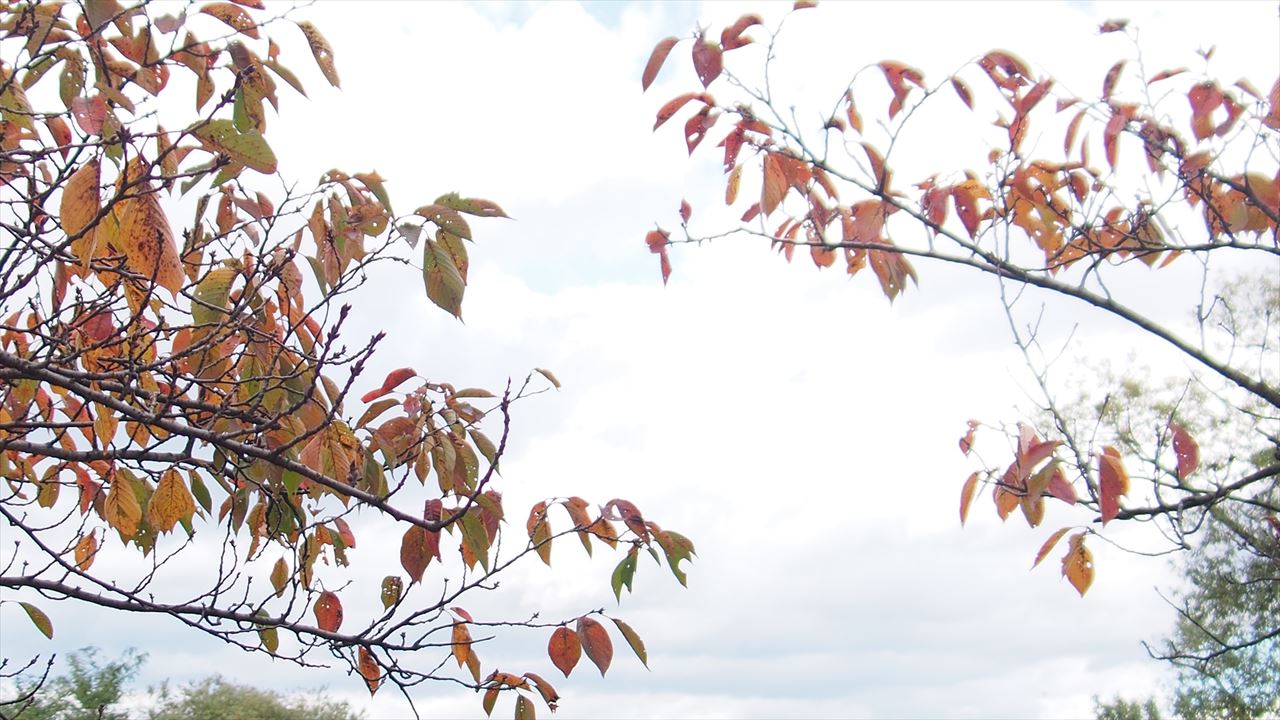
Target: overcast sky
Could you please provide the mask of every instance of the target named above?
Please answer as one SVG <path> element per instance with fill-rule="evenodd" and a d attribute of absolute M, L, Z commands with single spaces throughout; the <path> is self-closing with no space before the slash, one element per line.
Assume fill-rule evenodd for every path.
<path fill-rule="evenodd" d="M 410 273 L 403 287 L 372 287 L 347 334 L 353 346 L 378 329 L 391 334 L 368 377 L 408 364 L 429 378 L 496 388 L 538 366 L 554 369 L 565 387 L 518 407 L 502 488 L 511 514 L 547 496 L 628 497 L 651 519 L 694 538 L 699 552 L 683 590 L 664 568 L 642 563 L 634 593 L 617 606 L 607 585 L 611 562 L 588 563 L 573 543 L 557 546 L 555 570 L 534 561 L 511 571 L 498 593 L 470 602 L 493 617 L 564 616 L 603 606 L 630 622 L 648 643 L 650 672 L 620 647 L 606 680 L 583 667 L 558 685 L 562 717 L 1081 717 L 1091 713 L 1091 695 L 1146 697 L 1168 678 L 1138 643 L 1158 639 L 1174 619 L 1153 590 L 1174 582 L 1163 561 L 1137 558 L 1095 542 L 1098 579 L 1083 601 L 1061 578 L 1055 558 L 1029 573 L 1030 558 L 1055 522 L 1031 532 L 1016 517 L 1002 527 L 983 495 L 966 530 L 956 520 L 959 486 L 971 468 L 954 449 L 966 419 L 1013 420 L 1026 404 L 1026 380 L 990 281 L 920 264 L 920 284 L 889 307 L 872 278 L 787 266 L 758 244 L 740 240 L 673 252 L 675 271 L 667 288 L 641 239 L 656 219 L 671 227 L 681 197 L 709 209 L 723 193 L 715 161 L 688 161 L 678 127 L 650 130 L 658 106 L 694 82 L 683 45 L 650 92 L 640 94 L 639 73 L 655 41 L 759 9 L 772 24 L 787 5 L 602 3 L 322 3 L 304 10 L 334 45 L 344 91 L 331 91 L 306 67 L 310 100 L 288 97 L 269 131 L 285 172 L 310 180 L 331 167 L 380 172 L 400 213 L 450 190 L 499 201 L 516 221 L 478 221 L 463 325 L 430 306 Z M 869 63 L 891 58 L 914 64 L 936 81 L 987 49 L 1005 48 L 1089 94 L 1126 44 L 1094 32 L 1107 17 L 1127 17 L 1140 26 L 1147 71 L 1195 63 L 1194 50 L 1218 44 L 1214 69 L 1228 81 L 1245 74 L 1265 90 L 1278 71 L 1276 5 L 1215 3 L 828 4 L 795 19 L 789 51 L 812 59 L 802 74 L 818 89 Z M 138 621 L 59 607 L 59 650 L 96 643 L 111 655 L 132 644 L 150 653 L 145 680 L 194 678 L 216 672 L 250 684 L 302 688 L 322 684 L 379 717 L 402 717 L 407 709 L 389 688 L 369 704 L 361 683 L 340 673 L 316 674 L 222 647 L 161 620 Z M 545 659 L 545 632 L 483 652 L 509 666 L 559 676 Z M 427 688 L 417 703 L 424 716 L 480 716 L 479 696 L 442 686 Z M 353 556 L 356 573 L 365 557 L 396 554 L 396 538 L 368 534 Z M 48 649 L 34 632 L 6 630 L 6 656 Z M 1116 331 L 1068 308 L 1063 317 L 1084 320 L 1079 347 Z M 1150 304 L 1176 316 L 1185 297 L 1164 298 L 1157 284 Z M 933 161 L 906 153 L 903 164 Z"/>

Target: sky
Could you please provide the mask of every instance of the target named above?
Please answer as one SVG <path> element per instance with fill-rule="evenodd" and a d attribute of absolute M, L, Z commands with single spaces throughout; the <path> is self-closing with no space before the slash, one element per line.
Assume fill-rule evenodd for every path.
<path fill-rule="evenodd" d="M 685 589 L 662 567 L 642 563 L 633 593 L 614 603 L 608 558 L 589 562 L 574 542 L 557 546 L 554 570 L 535 561 L 518 566 L 472 612 L 560 617 L 603 606 L 635 627 L 649 647 L 648 672 L 620 646 L 605 680 L 584 666 L 557 684 L 562 717 L 1084 717 L 1094 695 L 1145 698 L 1170 680 L 1139 643 L 1160 638 L 1174 618 L 1155 592 L 1177 582 L 1167 563 L 1094 544 L 1098 577 L 1084 600 L 1058 574 L 1056 558 L 1027 571 L 1055 516 L 1034 532 L 1014 518 L 1002 526 L 982 496 L 963 530 L 956 509 L 961 482 L 972 469 L 954 448 L 968 418 L 1011 420 L 1029 405 L 1030 384 L 989 280 L 920 264 L 920 284 L 889 305 L 871 278 L 786 265 L 758 243 L 737 239 L 673 251 L 674 272 L 666 288 L 642 239 L 655 221 L 671 226 L 682 197 L 713 227 L 723 182 L 710 153 L 688 159 L 676 124 L 651 132 L 656 108 L 694 83 L 686 50 L 677 51 L 653 88 L 640 93 L 640 71 L 655 41 L 758 11 L 775 24 L 786 5 L 743 3 L 320 3 L 298 12 L 321 28 L 334 48 L 344 90 L 330 90 L 306 67 L 309 99 L 288 97 L 270 132 L 282 166 L 303 180 L 333 168 L 379 171 L 401 213 L 448 190 L 498 201 L 515 220 L 477 221 L 463 325 L 429 305 L 412 274 L 374 279 L 347 332 L 353 346 L 380 329 L 391 335 L 366 377 L 404 365 L 459 386 L 499 387 L 539 366 L 554 370 L 564 388 L 519 404 L 503 472 L 506 507 L 523 508 L 545 497 L 628 498 L 652 519 L 695 540 L 698 552 Z M 1269 88 L 1278 68 L 1275 4 L 1198 3 L 829 3 L 788 20 L 792 43 L 778 47 L 797 99 L 825 99 L 855 68 L 893 57 L 939 78 L 991 48 L 1005 48 L 1087 93 L 1126 46 L 1120 37 L 1096 35 L 1099 22 L 1125 16 L 1140 28 L 1146 69 L 1193 64 L 1196 50 L 1216 43 L 1215 71 Z M 109 655 L 133 645 L 150 653 L 143 683 L 221 674 L 238 682 L 298 689 L 322 685 L 376 717 L 404 717 L 408 708 L 388 687 L 370 702 L 360 682 L 340 672 L 307 672 L 175 631 L 174 625 L 59 607 L 59 651 L 95 643 Z M 1077 308 L 1050 304 L 1056 338 L 1079 322 L 1073 350 L 1122 362 L 1132 349 L 1157 366 L 1179 368 L 1174 357 Z M 414 699 L 423 717 L 480 717 L 479 696 L 438 685 Z M 553 673 L 540 632 L 484 651 L 507 665 Z M 1156 316 L 1177 323 L 1188 298 L 1138 277 L 1130 281 Z M 369 533 L 354 553 L 353 578 L 364 556 L 395 555 L 397 538 Z M 6 651 L 47 649 L 34 634 L 6 631 Z M 903 150 L 903 168 L 926 166 L 942 155 Z M 1154 544 L 1141 530 L 1114 536 L 1139 549 Z M 306 66 L 305 48 L 293 46 L 294 68 Z"/>

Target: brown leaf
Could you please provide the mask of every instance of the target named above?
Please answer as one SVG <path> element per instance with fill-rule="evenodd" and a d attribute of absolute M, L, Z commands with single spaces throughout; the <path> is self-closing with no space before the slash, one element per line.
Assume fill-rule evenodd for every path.
<path fill-rule="evenodd" d="M 660 41 L 654 48 L 642 74 L 642 91 L 646 90 L 652 84 L 670 52 L 678 42 L 677 37 L 667 37 Z"/>
<path fill-rule="evenodd" d="M 721 46 L 725 52 L 742 47 L 753 42 L 750 37 L 742 37 L 742 33 L 750 27 L 763 24 L 763 20 L 758 14 L 745 14 L 731 25 L 724 28 L 721 34 Z"/>
<path fill-rule="evenodd" d="M 688 102 L 696 100 L 703 103 L 708 106 L 714 105 L 714 100 L 710 95 L 703 93 L 686 93 L 670 100 L 658 111 L 653 129 L 655 130 L 669 120 Z"/>
<path fill-rule="evenodd" d="M 1103 100 L 1109 100 L 1113 92 L 1121 72 L 1126 62 L 1122 60 L 1113 65 L 1107 73 L 1104 79 L 1103 87 L 1101 96 Z"/>
<path fill-rule="evenodd" d="M 598 622 L 591 618 L 585 616 L 580 618 L 577 623 L 577 634 L 585 654 L 597 667 L 603 676 L 611 663 L 613 652 L 611 641 L 605 628 Z"/>
<path fill-rule="evenodd" d="M 969 109 L 973 110 L 973 102 L 971 93 L 967 85 L 962 80 L 955 76 L 950 77 L 951 85 L 961 100 Z"/>
<path fill-rule="evenodd" d="M 774 152 L 765 155 L 763 166 L 763 180 L 760 207 L 763 214 L 767 217 L 775 210 L 782 201 L 789 187 L 786 181 L 781 162 Z"/>
<path fill-rule="evenodd" d="M 582 653 L 582 646 L 578 635 L 567 627 L 562 626 L 553 631 L 548 647 L 548 655 L 553 664 L 567 677 L 579 661 Z"/>
<path fill-rule="evenodd" d="M 230 2 L 214 2 L 201 7 L 200 12 L 213 16 L 245 36 L 254 39 L 260 39 L 256 24 L 248 13 L 242 8 Z"/>
<path fill-rule="evenodd" d="M 74 549 L 74 556 L 77 568 L 83 572 L 87 572 L 92 565 L 96 556 L 98 549 L 98 542 L 95 533 L 91 532 L 79 538 Z"/>
<path fill-rule="evenodd" d="M 96 252 L 93 229 L 88 226 L 101 210 L 99 190 L 100 176 L 100 162 L 95 158 L 78 168 L 65 183 L 61 199 L 59 217 L 64 233 L 70 237 L 80 235 L 72 240 L 70 249 L 79 261 L 79 275 L 83 275 Z"/>
<path fill-rule="evenodd" d="M 430 531 L 415 525 L 407 530 L 402 538 L 400 557 L 402 566 L 413 582 L 421 582 L 423 574 L 433 557 L 440 559 L 439 540 L 440 533 L 436 531 Z"/>

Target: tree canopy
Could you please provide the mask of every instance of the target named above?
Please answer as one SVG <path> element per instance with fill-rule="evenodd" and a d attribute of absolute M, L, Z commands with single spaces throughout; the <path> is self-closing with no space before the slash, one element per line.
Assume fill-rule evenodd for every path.
<path fill-rule="evenodd" d="M 392 352 L 384 335 L 349 339 L 343 329 L 353 315 L 378 312 L 364 285 L 377 273 L 408 275 L 434 305 L 459 319 L 478 227 L 507 217 L 498 203 L 450 192 L 398 215 L 378 173 L 331 170 L 313 188 L 300 182 L 270 144 L 310 82 L 340 83 L 335 50 L 315 25 L 252 0 L 171 5 L 96 1 L 4 3 L 0 24 L 0 203 L 6 239 L 0 257 L 0 516 L 8 545 L 0 569 L 6 629 L 24 614 L 40 634 L 53 638 L 63 598 L 110 612 L 161 616 L 178 628 L 304 666 L 336 661 L 372 692 L 391 684 L 410 702 L 429 679 L 484 691 L 482 707 L 490 713 L 500 696 L 513 696 L 517 716 L 532 717 L 534 701 L 554 709 L 559 694 L 541 674 L 501 672 L 477 644 L 502 634 L 526 632 L 549 638 L 549 661 L 567 676 L 583 654 L 603 673 L 610 668 L 614 636 L 646 662 L 645 644 L 626 622 L 596 609 L 568 618 L 488 617 L 468 611 L 469 597 L 497 588 L 497 578 L 515 563 L 536 558 L 550 565 L 554 540 L 572 535 L 588 554 L 603 547 L 622 554 L 611 583 L 616 598 L 631 588 L 642 548 L 683 583 L 694 543 L 658 525 L 625 499 L 546 498 L 512 521 L 503 502 L 499 469 L 518 404 L 560 384 L 551 370 L 539 369 L 498 391 L 452 385 L 409 356 L 383 379 L 363 373 L 374 352 Z M 349 580 L 348 565 L 376 568 L 385 578 L 370 585 Z M 317 74 L 300 70 L 284 47 L 308 47 Z M 356 540 L 374 534 L 395 536 L 397 548 L 370 547 Z M 182 577 L 192 567 L 204 570 L 198 587 Z"/>

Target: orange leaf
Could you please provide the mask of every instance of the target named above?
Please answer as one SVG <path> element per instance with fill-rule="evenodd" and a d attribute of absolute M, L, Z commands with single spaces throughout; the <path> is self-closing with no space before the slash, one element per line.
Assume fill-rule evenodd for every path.
<path fill-rule="evenodd" d="M 582 648 L 578 635 L 567 627 L 561 626 L 554 631 L 550 639 L 548 647 L 548 654 L 553 664 L 567 677 L 578 662 L 581 656 Z"/>
<path fill-rule="evenodd" d="M 416 372 L 411 368 L 406 367 L 391 371 L 387 376 L 379 389 L 371 391 L 361 397 L 361 401 L 367 403 L 375 399 L 391 392 L 402 383 L 411 378 L 416 376 Z"/>
<path fill-rule="evenodd" d="M 962 526 L 965 524 L 970 506 L 978 488 L 979 474 L 976 472 L 971 474 L 962 487 L 960 506 L 960 519 Z"/>
<path fill-rule="evenodd" d="M 763 167 L 764 172 L 760 207 L 762 212 L 766 217 L 772 213 L 782 201 L 788 189 L 781 162 L 774 153 L 767 153 L 764 158 Z"/>
<path fill-rule="evenodd" d="M 329 632 L 336 632 L 343 622 L 343 609 L 339 599 L 332 591 L 323 591 L 320 595 L 313 606 L 313 610 L 319 629 Z"/>
<path fill-rule="evenodd" d="M 1085 532 L 1079 532 L 1069 538 L 1069 548 L 1062 560 L 1062 573 L 1083 598 L 1092 583 L 1094 574 L 1092 554 L 1084 544 Z"/>
<path fill-rule="evenodd" d="M 536 548 L 536 552 L 546 565 L 551 565 L 551 542 L 552 532 L 546 516 L 546 502 L 539 502 L 533 506 L 527 521 L 527 530 L 531 545 Z"/>
<path fill-rule="evenodd" d="M 1172 434 L 1173 447 L 1177 458 L 1177 473 L 1180 479 L 1184 479 L 1198 468 L 1200 452 L 1197 441 L 1181 426 L 1171 421 L 1168 426 Z"/>
<path fill-rule="evenodd" d="M 451 639 L 452 653 L 457 661 L 460 668 L 467 664 L 472 654 L 471 644 L 472 638 L 465 624 L 460 622 L 453 625 L 451 633 Z"/>
<path fill-rule="evenodd" d="M 63 231 L 69 237 L 79 235 L 72 241 L 71 249 L 79 261 L 79 268 L 87 268 L 96 253 L 94 242 L 94 231 L 89 226 L 100 210 L 99 184 L 100 180 L 100 163 L 96 158 L 78 168 L 66 182 L 63 188 L 59 216 Z"/>
<path fill-rule="evenodd" d="M 652 84 L 670 52 L 679 40 L 675 37 L 667 37 L 660 41 L 654 48 L 642 74 L 642 92 Z"/>
<path fill-rule="evenodd" d="M 1129 478 L 1121 460 L 1119 452 L 1111 446 L 1105 446 L 1099 457 L 1099 502 L 1102 521 L 1104 525 L 1109 521 L 1117 516 L 1119 512 L 1119 498 L 1127 494 L 1129 487 Z"/>
<path fill-rule="evenodd" d="M 83 572 L 87 572 L 92 565 L 98 549 L 98 544 L 95 533 L 91 532 L 79 539 L 74 549 L 74 556 L 77 568 Z"/>
<path fill-rule="evenodd" d="M 605 628 L 598 622 L 591 618 L 585 616 L 580 618 L 577 623 L 577 634 L 583 650 L 587 656 L 597 667 L 603 676 L 611 663 L 613 652 L 611 641 Z"/>
<path fill-rule="evenodd" d="M 127 538 L 134 536 L 138 531 L 142 516 L 142 511 L 131 482 L 119 473 L 112 471 L 109 490 L 103 506 L 104 519 L 123 536 Z"/>
<path fill-rule="evenodd" d="M 1060 529 L 1051 535 L 1042 545 L 1034 559 L 1032 567 L 1033 569 L 1041 563 L 1045 557 L 1049 554 L 1059 541 L 1070 529 L 1068 526 Z"/>
<path fill-rule="evenodd" d="M 915 69 L 900 63 L 889 61 L 884 61 L 879 64 L 893 92 L 894 96 L 889 108 L 888 116 L 891 121 L 902 109 L 906 97 L 910 91 L 908 83 L 923 87 L 923 78 L 921 73 Z"/>
<path fill-rule="evenodd" d="M 1074 487 L 1066 478 L 1060 466 L 1054 468 L 1054 470 L 1049 480 L 1046 490 L 1052 496 L 1068 504 L 1072 505 L 1076 503 L 1078 498 Z"/>
<path fill-rule="evenodd" d="M 967 456 L 971 451 L 974 441 L 974 435 L 979 423 L 973 419 L 967 422 L 967 433 L 959 440 L 959 447 L 962 453 Z"/>
<path fill-rule="evenodd" d="M 364 679 L 372 696 L 378 689 L 380 682 L 380 668 L 372 652 L 366 646 L 360 646 L 358 653 L 359 660 L 358 665 L 359 672 Z"/>

